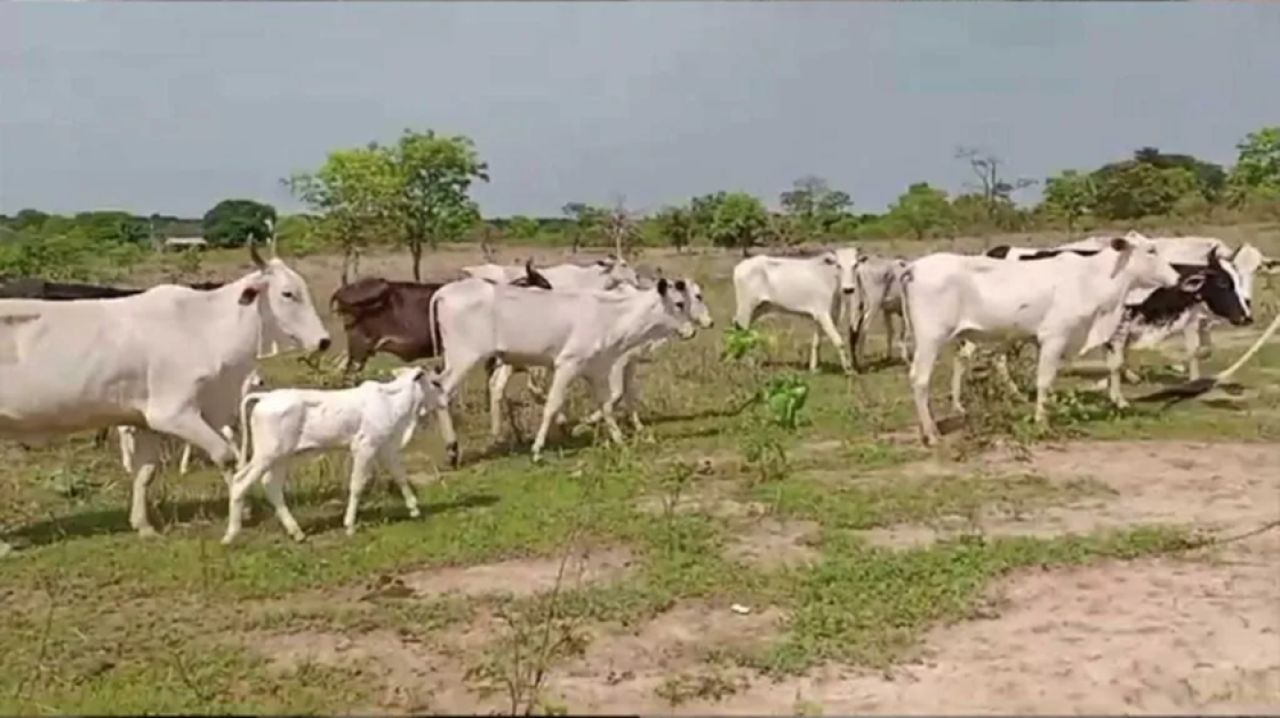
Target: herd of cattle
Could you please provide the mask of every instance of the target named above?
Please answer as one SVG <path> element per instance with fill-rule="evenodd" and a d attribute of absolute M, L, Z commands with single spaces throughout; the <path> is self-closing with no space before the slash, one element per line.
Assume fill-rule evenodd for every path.
<path fill-rule="evenodd" d="M 489 375 L 491 431 L 501 432 L 500 402 L 513 371 L 551 369 L 546 392 L 529 383 L 545 404 L 531 454 L 538 461 L 552 422 L 562 423 L 566 389 L 580 375 L 589 381 L 597 408 L 585 421 L 603 421 L 613 441 L 623 440 L 614 411 L 623 407 L 637 430 L 635 361 L 675 337 L 685 339 L 714 324 L 698 284 L 689 278 L 641 278 L 623 258 L 545 267 L 487 264 L 463 268 L 463 278 L 441 284 L 364 278 L 338 288 L 328 304 L 344 323 L 348 372 L 359 370 L 376 352 L 388 352 L 407 362 L 440 357 L 444 366 L 436 373 L 412 365 L 396 370 L 390 382 L 365 381 L 349 389 L 263 389 L 255 367 L 267 344 L 324 353 L 332 343 L 303 278 L 277 257 L 265 261 L 251 244 L 253 271 L 231 282 L 133 290 L 23 278 L 0 282 L 0 436 L 30 442 L 81 431 L 118 428 L 123 465 L 133 476 L 130 523 L 142 535 L 154 533 L 146 513 L 146 490 L 159 465 L 166 434 L 198 449 L 223 470 L 230 494 L 226 543 L 239 533 L 246 491 L 260 482 L 282 525 L 296 539 L 304 538 L 282 495 L 289 460 L 303 453 L 346 448 L 353 458 L 344 527 L 353 532 L 359 497 L 376 464 L 386 469 L 398 484 L 410 515 L 420 514 L 400 457 L 420 418 L 435 414 L 452 466 L 461 458 L 449 406 L 464 378 L 481 363 Z M 858 369 L 866 325 L 883 315 L 892 357 L 895 343 L 905 361 L 924 442 L 939 438 L 928 401 L 929 378 L 942 347 L 957 340 L 951 389 L 953 407 L 962 413 L 961 385 L 976 343 L 1031 337 L 1039 343 L 1035 418 L 1044 422 L 1046 396 L 1063 361 L 1100 347 L 1106 352 L 1111 400 L 1124 404 L 1120 387 L 1127 349 L 1183 333 L 1192 379 L 1208 347 L 1208 331 L 1215 323 L 1249 324 L 1254 276 L 1270 263 L 1252 244 L 1233 249 L 1214 237 L 1149 238 L 1133 232 L 1123 237 L 1093 237 L 1048 250 L 1000 246 L 981 255 L 933 253 L 912 261 L 868 256 L 851 247 L 817 250 L 800 256 L 751 256 L 734 266 L 735 325 L 743 330 L 768 311 L 807 316 L 816 323 L 808 363 L 816 369 L 821 334 L 835 346 L 845 371 Z M 1004 361 L 996 365 L 1010 382 Z"/>

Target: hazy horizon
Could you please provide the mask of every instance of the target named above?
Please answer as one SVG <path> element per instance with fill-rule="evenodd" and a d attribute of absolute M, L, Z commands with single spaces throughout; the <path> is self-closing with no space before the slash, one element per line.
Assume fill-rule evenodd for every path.
<path fill-rule="evenodd" d="M 773 206 L 795 178 L 813 173 L 852 195 L 856 211 L 880 211 L 912 182 L 927 181 L 955 193 L 970 179 L 967 166 L 952 156 L 957 145 L 983 146 L 1006 161 L 1009 175 L 1042 178 L 1064 168 L 1089 169 L 1148 145 L 1229 165 L 1244 134 L 1280 120 L 1274 69 L 1280 66 L 1280 4 L 1162 3 L 436 3 L 114 3 L 5 3 L 0 10 L 0 213 L 31 207 L 58 213 L 110 208 L 198 217 L 224 197 L 254 197 L 290 212 L 300 208 L 278 181 L 293 172 L 316 169 L 330 150 L 395 139 L 405 127 L 471 136 L 494 179 L 474 192 L 486 215 L 557 215 L 566 202 L 610 203 L 621 194 L 632 209 L 650 210 L 716 190 L 749 190 Z"/>

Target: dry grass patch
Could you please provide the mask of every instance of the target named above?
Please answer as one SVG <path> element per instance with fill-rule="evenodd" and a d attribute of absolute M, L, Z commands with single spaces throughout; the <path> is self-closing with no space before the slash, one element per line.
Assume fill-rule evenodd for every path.
<path fill-rule="evenodd" d="M 559 557 L 510 560 L 493 564 L 414 571 L 403 575 L 398 579 L 415 596 L 421 598 L 457 594 L 472 596 L 491 594 L 506 594 L 516 596 L 528 596 L 552 590 L 561 574 L 561 565 L 564 560 L 563 579 L 564 585 L 572 585 L 613 581 L 623 576 L 633 564 L 633 557 L 629 549 L 613 548 L 574 554 L 566 559 Z"/>
<path fill-rule="evenodd" d="M 821 525 L 813 521 L 787 521 L 770 518 L 764 518 L 741 528 L 738 533 L 734 534 L 725 549 L 725 554 L 729 559 L 767 570 L 783 566 L 809 565 L 821 558 L 821 551 L 813 545 L 821 531 Z"/>

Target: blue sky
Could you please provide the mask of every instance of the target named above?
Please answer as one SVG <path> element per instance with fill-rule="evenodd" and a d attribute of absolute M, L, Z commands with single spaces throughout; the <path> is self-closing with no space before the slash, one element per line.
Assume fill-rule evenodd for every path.
<path fill-rule="evenodd" d="M 329 3 L 10 3 L 0 4 L 0 212 L 31 206 L 62 212 L 107 208 L 198 215 L 223 197 L 250 197 L 296 208 L 279 178 L 320 165 L 329 149 L 394 139 L 404 127 L 470 135 L 490 165 L 493 181 L 476 192 L 485 214 L 556 214 L 566 201 L 607 203 L 622 195 L 633 209 L 651 209 L 719 189 L 750 191 L 772 203 L 800 175 L 815 174 L 848 191 L 861 211 L 879 211 L 911 182 L 925 180 L 955 192 L 969 179 L 967 167 L 952 156 L 957 145 L 981 145 L 1005 159 L 1012 174 L 1037 178 L 1066 167 L 1090 168 L 1147 144 L 1229 164 L 1244 133 L 1280 121 L 1280 4 L 1262 3 Z"/>

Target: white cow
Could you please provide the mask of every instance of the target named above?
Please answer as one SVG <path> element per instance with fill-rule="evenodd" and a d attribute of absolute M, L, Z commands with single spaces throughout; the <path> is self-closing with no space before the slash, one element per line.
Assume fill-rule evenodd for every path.
<path fill-rule="evenodd" d="M 509 364 L 550 366 L 554 369 L 540 428 L 531 450 L 535 461 L 539 460 L 551 422 L 563 404 L 566 388 L 574 378 L 585 375 L 595 391 L 612 439 L 622 440 L 612 411 L 624 388 L 611 382 L 613 365 L 632 349 L 675 334 L 687 339 L 693 336 L 696 324 L 709 328 L 713 323 L 696 282 L 659 280 L 655 289 L 637 292 L 551 291 L 514 287 L 471 278 L 445 286 L 434 295 L 430 307 L 431 323 L 438 327 L 445 357 L 443 386 L 450 397 L 473 366 L 495 356 Z M 452 463 L 458 463 L 458 445 L 447 410 L 440 413 L 441 425 Z"/>
<path fill-rule="evenodd" d="M 901 278 L 907 267 L 907 262 L 899 258 L 866 257 L 857 265 L 857 278 L 859 285 L 857 308 L 849 313 L 850 351 L 855 366 L 859 364 L 863 343 L 875 314 L 881 314 L 885 327 L 888 358 L 894 357 L 895 338 L 903 363 L 910 363 L 909 328 L 904 316 L 902 303 Z"/>
<path fill-rule="evenodd" d="M 845 248 L 837 250 L 826 250 L 810 257 L 775 257 L 759 255 L 740 261 L 733 270 L 736 309 L 734 323 L 739 328 L 748 328 L 757 317 L 773 312 L 810 317 L 817 325 L 810 341 L 809 371 L 817 371 L 818 362 L 819 330 L 825 334 L 838 351 L 842 368 L 847 372 L 852 370 L 850 359 L 832 317 L 839 315 L 842 295 L 851 303 L 856 293 L 858 284 L 855 271 L 860 259 L 857 248 Z"/>
<path fill-rule="evenodd" d="M 283 486 L 287 477 L 288 461 L 297 455 L 346 448 L 352 453 L 352 469 L 344 525 L 347 535 L 353 535 L 359 499 L 376 463 L 381 463 L 391 474 L 399 488 L 411 518 L 421 516 L 417 500 L 402 463 L 399 451 L 411 441 L 418 416 L 423 409 L 445 409 L 444 394 L 437 376 L 420 367 L 400 367 L 392 370 L 394 378 L 388 382 L 366 381 L 350 389 L 282 389 L 250 394 L 241 399 L 241 463 L 231 484 L 227 530 L 221 542 L 229 545 L 240 532 L 245 493 L 260 480 L 279 520 L 293 539 L 301 541 L 306 538 L 284 501 Z"/>
<path fill-rule="evenodd" d="M 1046 400 L 1063 357 L 1099 346 L 1114 334 L 1128 290 L 1136 286 L 1174 286 L 1179 276 L 1170 263 L 1159 256 L 1154 243 L 1132 232 L 1129 237 L 1113 239 L 1107 248 L 1089 257 L 1067 252 L 1040 260 L 1011 262 L 988 257 L 942 253 L 928 255 L 911 263 L 904 278 L 904 298 L 916 346 L 909 374 L 924 442 L 931 445 L 940 438 L 929 408 L 929 384 L 936 357 L 944 345 L 956 339 L 989 341 L 1024 336 L 1034 336 L 1039 344 L 1035 421 L 1046 421 Z"/>
<path fill-rule="evenodd" d="M 279 259 L 264 260 L 251 248 L 255 270 L 219 289 L 204 291 L 164 284 L 130 297 L 66 302 L 23 300 L 0 300 L 0 435 L 17 437 L 46 436 L 124 425 L 148 429 L 136 435 L 135 475 L 129 522 L 142 536 L 155 533 L 146 516 L 146 491 L 160 457 L 160 433 L 172 435 L 203 450 L 217 466 L 228 465 L 236 451 L 217 428 L 233 423 L 240 389 L 254 366 L 262 326 L 271 324 L 309 350 L 326 350 L 331 340 L 315 310 L 305 280 Z"/>
<path fill-rule="evenodd" d="M 1251 304 L 1255 276 L 1265 263 L 1265 258 L 1254 245 L 1246 243 L 1233 250 L 1220 238 L 1187 236 L 1189 237 L 1154 237 L 1149 239 L 1155 244 L 1160 255 L 1172 264 L 1190 267 L 1205 267 L 1211 252 L 1216 252 L 1217 259 L 1226 259 L 1224 268 L 1233 278 L 1248 310 Z M 1188 379 L 1197 380 L 1201 376 L 1200 360 L 1208 357 L 1212 347 L 1210 330 L 1225 320 L 1201 306 L 1197 306 L 1192 317 L 1181 326 L 1187 363 Z M 1109 243 L 1109 237 L 1093 236 L 1049 249 L 997 247 L 988 252 L 988 256 L 1015 258 L 1048 254 L 1065 250 L 1098 251 Z M 1148 287 L 1132 290 L 1126 300 L 1126 304 L 1136 306 L 1143 302 L 1154 289 Z"/>
<path fill-rule="evenodd" d="M 569 290 L 610 290 L 622 285 L 637 285 L 638 277 L 633 267 L 622 258 L 607 257 L 585 266 L 571 263 L 564 263 L 536 270 L 555 288 Z M 523 265 L 501 265 L 489 263 L 464 267 L 461 271 L 470 277 L 484 279 L 501 284 L 509 284 L 527 275 Z"/>
<path fill-rule="evenodd" d="M 617 404 L 629 418 L 634 429 L 638 432 L 644 428 L 639 417 L 637 391 L 634 377 L 636 360 L 643 356 L 651 356 L 656 349 L 669 341 L 669 337 L 662 337 L 636 347 L 623 354 L 610 370 L 610 386 L 622 386 L 622 394 Z M 491 436 L 496 439 L 501 435 L 501 403 L 505 395 L 505 390 L 510 378 L 517 368 L 498 361 L 489 378 Z M 603 419 L 603 410 L 598 408 L 583 421 L 583 425 L 591 425 Z M 533 382 L 532 369 L 543 369 L 534 366 L 530 371 L 529 387 L 539 400 L 545 401 L 545 393 L 538 390 Z M 622 285 L 612 291 L 636 294 L 644 291 L 632 285 Z M 558 412 L 555 420 L 557 424 L 567 424 L 567 419 L 562 412 Z"/>
<path fill-rule="evenodd" d="M 134 457 L 136 453 L 136 436 L 139 429 L 133 426 L 118 426 L 117 429 L 120 446 L 122 464 L 126 472 L 132 474 L 134 470 Z M 246 378 L 240 393 L 241 397 L 254 390 L 263 388 L 265 384 L 260 374 L 254 368 Z M 184 476 L 189 473 L 190 463 L 192 456 L 192 444 L 184 442 L 178 469 L 178 476 Z M 234 430 L 232 425 L 225 425 L 220 428 L 222 435 L 235 447 Z"/>

